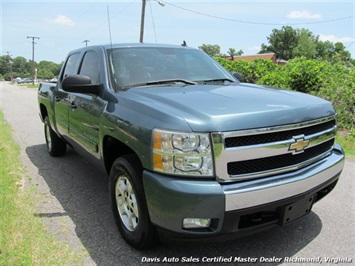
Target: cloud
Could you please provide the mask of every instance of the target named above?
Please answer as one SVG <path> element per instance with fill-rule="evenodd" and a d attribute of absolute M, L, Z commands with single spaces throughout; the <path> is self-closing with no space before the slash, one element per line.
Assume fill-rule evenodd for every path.
<path fill-rule="evenodd" d="M 67 17 L 63 15 L 58 15 L 56 18 L 49 21 L 51 23 L 60 25 L 69 26 L 71 27 L 75 25 L 74 21 Z"/>
<path fill-rule="evenodd" d="M 257 52 L 261 50 L 261 46 L 252 46 L 254 47 L 250 47 L 246 50 L 250 51 L 254 51 L 252 52 L 256 51 L 257 51 Z"/>
<path fill-rule="evenodd" d="M 298 10 L 292 10 L 287 16 L 288 18 L 295 19 L 321 19 L 321 15 L 316 13 L 312 13 L 307 10 L 300 11 Z"/>
<path fill-rule="evenodd" d="M 320 34 L 319 37 L 320 40 L 324 42 L 325 41 L 329 41 L 334 43 L 338 42 L 347 43 L 355 41 L 355 39 L 351 37 L 346 36 L 344 37 L 337 37 L 334 35 L 328 35 Z"/>

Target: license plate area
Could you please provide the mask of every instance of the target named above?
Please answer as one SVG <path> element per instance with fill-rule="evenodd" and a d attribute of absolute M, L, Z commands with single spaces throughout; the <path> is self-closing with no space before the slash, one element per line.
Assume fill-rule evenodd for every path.
<path fill-rule="evenodd" d="M 302 217 L 310 212 L 311 210 L 316 197 L 316 195 L 313 195 L 293 203 L 285 206 L 281 208 L 281 217 L 280 222 L 282 226 L 286 225 Z"/>

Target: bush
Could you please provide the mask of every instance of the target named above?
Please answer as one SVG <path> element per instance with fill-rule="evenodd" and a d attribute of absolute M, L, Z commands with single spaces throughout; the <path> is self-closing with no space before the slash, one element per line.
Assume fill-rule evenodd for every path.
<path fill-rule="evenodd" d="M 286 89 L 290 89 L 289 84 L 289 78 L 287 74 L 286 68 L 282 67 L 275 71 L 269 72 L 259 79 L 257 83 L 260 85 L 272 86 L 273 87 Z"/>
<path fill-rule="evenodd" d="M 293 90 L 308 93 L 312 91 L 317 91 L 322 85 L 324 75 L 327 75 L 329 63 L 320 61 L 313 60 L 309 60 L 301 57 L 302 58 L 296 58 L 289 61 L 285 66 L 288 77 L 288 86 Z"/>
<path fill-rule="evenodd" d="M 228 71 L 233 72 L 238 72 L 242 74 L 244 82 L 251 83 L 257 83 L 259 79 L 269 73 L 274 71 L 281 67 L 277 65 L 268 60 L 258 59 L 250 62 L 244 60 L 232 61 L 222 58 L 215 58 L 219 63 L 225 67 Z"/>
<path fill-rule="evenodd" d="M 341 64 L 337 64 L 332 66 L 331 67 L 331 74 L 323 77 L 323 83 L 321 88 L 317 91 L 311 91 L 310 93 L 317 96 L 325 99 L 331 102 L 336 110 L 338 115 L 338 126 L 345 129 L 352 130 L 354 126 L 355 122 L 355 67 L 347 67 Z"/>
<path fill-rule="evenodd" d="M 217 57 L 217 61 L 222 64 L 225 68 L 231 72 L 235 71 L 242 74 L 245 82 L 254 83 L 281 88 L 290 89 L 311 94 L 326 99 L 332 103 L 338 115 L 338 127 L 352 131 L 355 123 L 355 67 L 351 65 L 347 65 L 343 63 L 332 64 L 327 61 L 313 60 L 302 58 L 296 58 L 291 60 L 284 66 L 279 66 L 269 61 L 259 59 L 251 62 L 245 61 L 232 61 Z"/>

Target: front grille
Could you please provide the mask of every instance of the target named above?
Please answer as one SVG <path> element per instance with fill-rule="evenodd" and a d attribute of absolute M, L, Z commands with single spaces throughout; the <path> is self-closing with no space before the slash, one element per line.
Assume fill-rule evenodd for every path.
<path fill-rule="evenodd" d="M 321 144 L 305 150 L 304 152 L 295 155 L 291 154 L 287 154 L 276 156 L 269 157 L 258 159 L 243 161 L 232 162 L 227 164 L 228 172 L 229 175 L 241 175 L 260 172 L 268 171 L 272 170 L 286 167 L 296 165 L 316 157 L 325 153 L 331 150 L 334 144 L 334 138 L 328 141 Z"/>
<path fill-rule="evenodd" d="M 282 141 L 290 139 L 294 136 L 303 135 L 301 134 L 307 135 L 311 135 L 320 132 L 325 131 L 334 127 L 335 125 L 335 119 L 327 122 L 308 127 L 302 128 L 292 129 L 294 130 L 283 131 L 265 134 L 259 134 L 246 136 L 225 138 L 225 147 L 227 148 L 244 146 L 261 144 L 273 142 Z"/>
<path fill-rule="evenodd" d="M 264 177 L 296 170 L 300 169 L 325 157 L 330 154 L 334 146 L 336 131 L 336 125 L 335 116 L 324 119 L 297 124 L 276 127 L 230 132 L 217 132 L 212 134 L 214 152 L 216 168 L 216 175 L 220 181 L 240 181 Z"/>

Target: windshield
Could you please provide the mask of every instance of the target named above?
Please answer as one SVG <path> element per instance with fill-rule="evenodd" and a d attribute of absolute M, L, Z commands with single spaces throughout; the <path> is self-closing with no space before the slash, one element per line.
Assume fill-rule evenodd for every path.
<path fill-rule="evenodd" d="M 126 48 L 121 48 L 113 49 L 108 51 L 110 70 L 113 83 L 116 89 L 131 87 L 137 85 L 146 85 L 153 84 L 160 81 L 173 82 L 184 81 L 183 84 L 187 84 L 202 83 L 208 81 L 224 81 L 222 80 L 236 81 L 233 77 L 216 62 L 202 51 L 195 49 L 156 47 L 130 47 Z"/>

